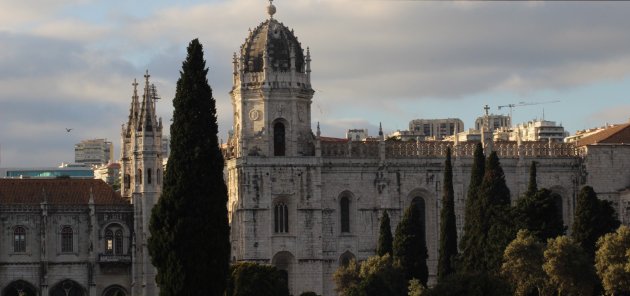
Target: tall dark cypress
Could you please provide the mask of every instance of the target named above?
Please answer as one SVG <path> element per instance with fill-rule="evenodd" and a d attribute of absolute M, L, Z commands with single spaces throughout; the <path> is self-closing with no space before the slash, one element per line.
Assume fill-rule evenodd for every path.
<path fill-rule="evenodd" d="M 438 264 L 438 280 L 441 281 L 454 272 L 454 266 L 453 261 L 457 255 L 457 235 L 454 202 L 453 175 L 451 160 L 451 149 L 448 147 L 445 164 L 443 186 L 442 206 L 440 220 L 440 246 Z"/>
<path fill-rule="evenodd" d="M 486 233 L 481 232 L 480 225 L 484 218 L 481 211 L 481 205 L 478 196 L 478 190 L 481 185 L 485 171 L 485 158 L 482 144 L 478 143 L 474 152 L 473 162 L 471 170 L 471 175 L 465 206 L 465 214 L 464 231 L 460 245 L 461 252 L 457 265 L 459 271 L 473 273 L 478 272 L 481 265 L 480 260 L 481 251 L 480 241 L 484 239 Z"/>
<path fill-rule="evenodd" d="M 379 256 L 383 256 L 388 253 L 391 255 L 393 254 L 393 240 L 390 223 L 390 219 L 387 211 L 384 211 L 381 219 L 380 226 L 379 238 L 377 248 L 377 253 Z"/>
<path fill-rule="evenodd" d="M 530 166 L 529 175 L 529 181 L 527 190 L 525 194 L 527 196 L 533 196 L 538 191 L 537 184 L 537 163 L 536 161 L 532 161 Z"/>
<path fill-rule="evenodd" d="M 593 260 L 595 252 L 595 244 L 598 239 L 605 234 L 615 231 L 619 227 L 620 223 L 616 216 L 614 209 L 608 201 L 599 200 L 594 190 L 591 186 L 584 186 L 579 193 L 576 204 L 575 216 L 572 228 L 572 236 L 582 247 L 589 255 Z"/>
<path fill-rule="evenodd" d="M 516 232 L 514 225 L 510 203 L 510 191 L 506 184 L 504 173 L 500 164 L 496 151 L 493 151 L 487 159 L 483 181 L 478 193 L 481 206 L 482 219 L 480 224 L 481 228 L 481 232 L 486 234 L 481 242 L 481 270 L 493 273 L 498 271 L 502 262 L 502 258 L 505 248 L 516 236 Z"/>
<path fill-rule="evenodd" d="M 227 190 L 223 177 L 224 160 L 221 153 L 217 137 L 218 130 L 216 111 L 216 104 L 206 77 L 208 72 L 203 55 L 203 47 L 196 38 L 189 43 L 186 59 L 183 63 L 173 102 L 174 110 L 170 132 L 171 138 L 171 151 L 164 178 L 162 195 L 152 212 L 150 227 L 151 236 L 147 242 L 153 265 L 159 270 L 156 279 L 162 296 L 201 295 L 222 296 L 224 292 L 228 275 L 230 246 L 229 241 L 229 229 L 227 213 Z"/>
<path fill-rule="evenodd" d="M 399 260 L 405 276 L 404 280 L 406 282 L 414 278 L 418 279 L 422 284 L 426 286 L 428 278 L 428 269 L 427 265 L 428 251 L 426 245 L 426 240 L 423 229 L 424 223 L 420 218 L 420 213 L 413 202 L 406 210 L 402 219 L 396 228 L 393 246 L 394 258 Z"/>

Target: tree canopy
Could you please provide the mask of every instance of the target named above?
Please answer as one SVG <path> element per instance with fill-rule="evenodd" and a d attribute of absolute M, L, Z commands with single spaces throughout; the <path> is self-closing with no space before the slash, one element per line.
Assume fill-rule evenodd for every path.
<path fill-rule="evenodd" d="M 390 219 L 388 214 L 386 210 L 383 213 L 380 223 L 380 227 L 378 243 L 377 248 L 377 255 L 382 256 L 389 253 L 391 255 L 393 255 L 393 240 L 390 223 Z"/>
<path fill-rule="evenodd" d="M 425 222 L 421 220 L 422 219 L 414 201 L 406 210 L 403 217 L 396 229 L 393 245 L 394 258 L 400 262 L 403 271 L 405 282 L 415 278 L 420 280 L 423 285 L 426 285 L 428 278 L 428 269 L 427 265 L 428 251 L 426 245 L 426 241 L 424 233 Z"/>

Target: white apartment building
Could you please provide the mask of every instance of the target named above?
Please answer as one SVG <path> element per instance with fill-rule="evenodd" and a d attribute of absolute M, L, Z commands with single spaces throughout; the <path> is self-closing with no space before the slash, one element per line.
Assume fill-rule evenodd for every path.
<path fill-rule="evenodd" d="M 113 153 L 114 151 L 112 142 L 105 139 L 92 139 L 88 140 L 84 140 L 77 144 L 75 144 L 75 163 L 79 163 L 93 165 L 97 166 L 108 163 L 113 160 Z"/>

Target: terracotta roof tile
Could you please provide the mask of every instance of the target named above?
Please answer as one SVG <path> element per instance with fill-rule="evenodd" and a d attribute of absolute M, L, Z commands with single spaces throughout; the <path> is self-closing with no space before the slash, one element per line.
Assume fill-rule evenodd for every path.
<path fill-rule="evenodd" d="M 50 204 L 88 204 L 90 196 L 90 191 L 92 191 L 94 198 L 94 203 L 98 205 L 127 205 L 130 203 L 124 199 L 107 184 L 103 181 L 98 179 L 0 179 L 0 204 L 39 204 L 45 200 Z"/>
<path fill-rule="evenodd" d="M 347 142 L 350 141 L 346 138 L 341 138 L 327 137 L 323 137 L 323 136 L 319 139 L 323 142 Z"/>
<path fill-rule="evenodd" d="M 623 143 L 630 144 L 630 123 L 613 126 L 591 135 L 578 140 L 577 146 L 583 146 L 600 143 Z"/>

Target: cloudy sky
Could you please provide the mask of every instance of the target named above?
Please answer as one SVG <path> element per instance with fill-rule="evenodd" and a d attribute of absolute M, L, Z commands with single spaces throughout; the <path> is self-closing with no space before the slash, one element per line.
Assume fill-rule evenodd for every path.
<path fill-rule="evenodd" d="M 493 113 L 508 113 L 507 109 L 498 110 L 497 106 L 521 102 L 559 102 L 514 108 L 514 123 L 543 117 L 560 122 L 569 131 L 627 121 L 630 116 L 630 2 L 457 2 L 338 0 L 276 0 L 277 13 L 275 17 L 294 30 L 304 47 L 309 46 L 312 54 L 312 85 L 316 91 L 312 109 L 313 125 L 320 120 L 325 136 L 342 136 L 347 128 L 367 128 L 374 136 L 381 121 L 386 132 L 407 129 L 410 119 L 459 117 L 469 129 L 488 103 Z M 204 46 L 211 84 L 219 113 L 220 137 L 224 139 L 231 126 L 231 107 L 228 92 L 231 87 L 231 57 L 244 41 L 248 31 L 267 18 L 265 0 L 106 0 L 1 0 L 0 8 L 0 167 L 54 166 L 74 160 L 73 145 L 83 139 L 106 138 L 114 141 L 118 155 L 121 124 L 126 121 L 134 78 L 142 79 L 145 69 L 149 70 L 162 98 L 157 107 L 166 124 L 171 118 L 174 89 L 188 41 L 198 37 Z M 70 134 L 63 128 L 74 128 Z"/>

